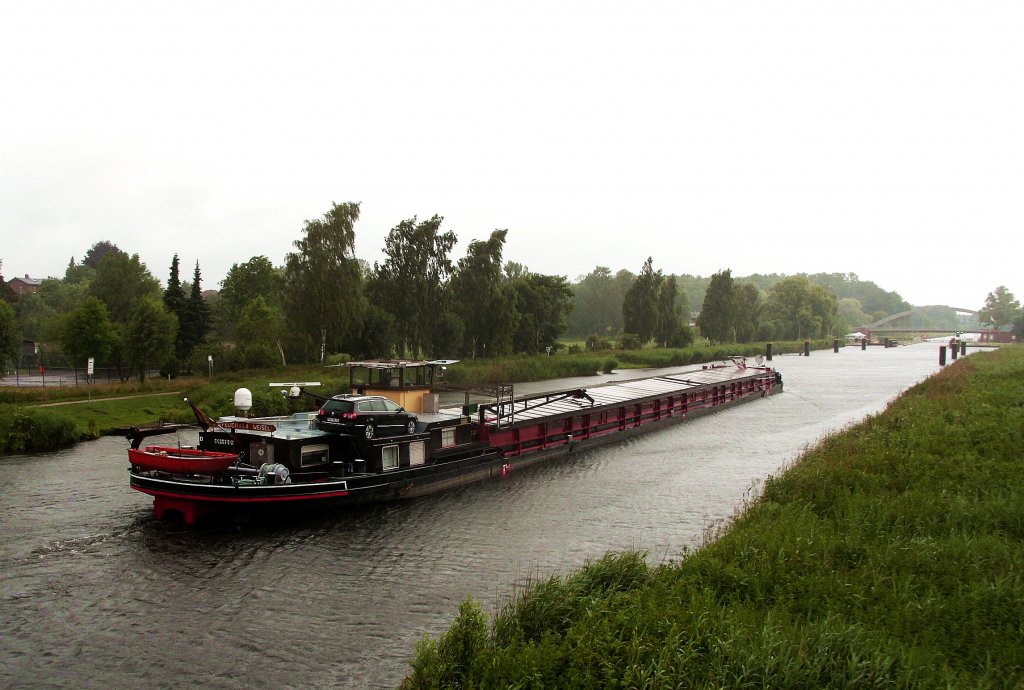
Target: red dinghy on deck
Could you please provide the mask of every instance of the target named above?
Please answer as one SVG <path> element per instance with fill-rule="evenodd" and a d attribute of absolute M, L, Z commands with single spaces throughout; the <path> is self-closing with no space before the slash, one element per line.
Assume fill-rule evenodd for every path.
<path fill-rule="evenodd" d="M 148 446 L 142 449 L 129 448 L 129 462 L 133 465 L 148 470 L 156 470 L 176 474 L 214 474 L 223 472 L 238 461 L 238 454 L 183 448 L 159 446 Z"/>

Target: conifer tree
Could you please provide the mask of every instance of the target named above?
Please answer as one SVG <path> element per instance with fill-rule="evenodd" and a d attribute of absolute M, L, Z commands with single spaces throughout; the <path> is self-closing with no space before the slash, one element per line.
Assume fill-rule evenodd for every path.
<path fill-rule="evenodd" d="M 163 302 L 168 311 L 177 318 L 179 324 L 175 345 L 175 355 L 179 361 L 186 357 L 190 348 L 186 349 L 186 331 L 185 324 L 187 317 L 187 303 L 184 291 L 180 281 L 179 272 L 179 258 L 176 253 L 173 257 L 167 286 L 163 295 Z"/>
<path fill-rule="evenodd" d="M 181 340 L 182 354 L 178 356 L 183 360 L 206 336 L 210 329 L 210 310 L 202 295 L 200 265 L 196 261 L 190 295 L 185 305 L 184 314 L 181 330 L 185 332 Z"/>

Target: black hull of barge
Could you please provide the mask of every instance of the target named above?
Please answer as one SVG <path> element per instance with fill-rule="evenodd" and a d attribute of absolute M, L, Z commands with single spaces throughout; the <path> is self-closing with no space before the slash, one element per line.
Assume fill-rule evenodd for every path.
<path fill-rule="evenodd" d="M 188 527 L 198 519 L 213 512 L 277 509 L 318 508 L 366 505 L 422 496 L 486 479 L 501 473 L 505 462 L 497 452 L 489 450 L 469 457 L 411 469 L 398 470 L 382 474 L 359 475 L 334 478 L 319 482 L 242 486 L 204 482 L 200 479 L 130 471 L 130 487 L 154 497 L 154 507 L 157 519 L 164 519 L 176 512 Z"/>

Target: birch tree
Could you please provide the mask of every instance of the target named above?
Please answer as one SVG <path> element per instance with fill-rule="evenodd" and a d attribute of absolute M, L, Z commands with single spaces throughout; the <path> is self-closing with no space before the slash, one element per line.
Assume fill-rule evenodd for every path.
<path fill-rule="evenodd" d="M 361 292 L 362 282 L 358 263 L 354 255 L 354 225 L 359 217 L 359 203 L 346 202 L 342 204 L 332 203 L 332 208 L 319 219 L 305 221 L 302 238 L 294 242 L 297 251 L 287 255 L 285 265 L 286 296 L 289 306 L 288 315 L 294 327 L 315 337 L 321 364 L 325 357 L 329 341 L 338 341 L 346 330 L 356 328 L 360 322 L 362 307 Z"/>
<path fill-rule="evenodd" d="M 431 335 L 438 314 L 442 309 L 442 298 L 445 286 L 454 268 L 449 255 L 457 240 L 453 231 L 441 232 L 442 216 L 435 215 L 427 221 L 418 222 L 415 217 L 401 222 L 390 231 L 385 243 L 385 262 L 374 267 L 374 291 L 378 305 L 390 312 L 401 326 L 395 333 L 397 351 L 401 354 L 408 351 L 417 359 L 422 351 L 432 351 Z"/>

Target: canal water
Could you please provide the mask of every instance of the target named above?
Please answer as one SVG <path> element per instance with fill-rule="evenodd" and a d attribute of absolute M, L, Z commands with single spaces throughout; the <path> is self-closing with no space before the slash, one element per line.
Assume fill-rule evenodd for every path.
<path fill-rule="evenodd" d="M 938 370 L 938 344 L 894 348 L 847 348 L 774 358 L 785 382 L 785 393 L 583 454 L 442 494 L 388 505 L 278 517 L 270 523 L 234 519 L 191 530 L 153 520 L 150 497 L 128 489 L 126 441 L 112 436 L 56 453 L 0 457 L 0 686 L 110 688 L 395 687 L 407 673 L 417 640 L 446 630 L 460 602 L 470 595 L 491 611 L 527 580 L 570 571 L 613 550 L 642 549 L 653 563 L 671 559 L 700 544 L 706 531 L 727 519 L 763 482 L 824 436 L 880 410 L 900 392 Z M 636 377 L 647 372 L 627 371 L 607 376 L 516 386 L 517 394 Z"/>

